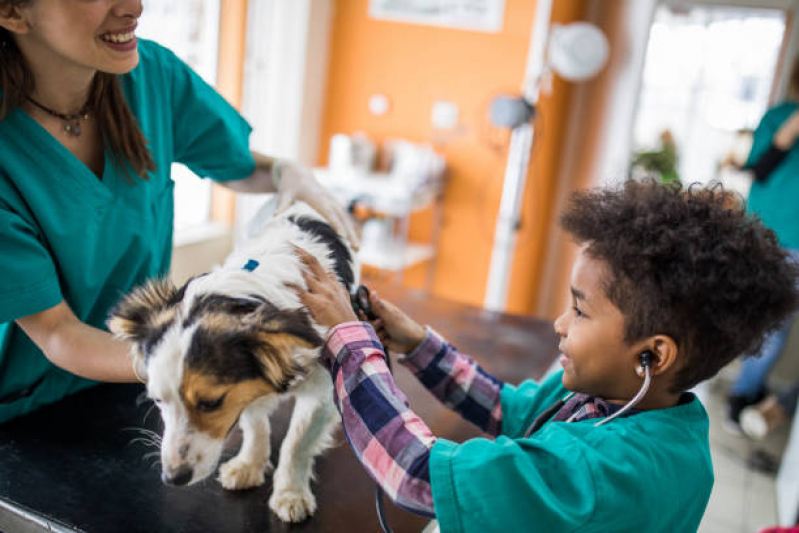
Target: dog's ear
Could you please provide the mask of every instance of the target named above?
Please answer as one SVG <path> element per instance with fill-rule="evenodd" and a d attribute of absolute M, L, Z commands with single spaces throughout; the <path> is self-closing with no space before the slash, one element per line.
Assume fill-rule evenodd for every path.
<path fill-rule="evenodd" d="M 179 290 L 170 281 L 163 279 L 150 281 L 134 290 L 120 301 L 111 312 L 107 321 L 108 330 L 117 338 L 131 342 L 133 346 L 134 365 L 139 376 L 146 379 L 146 360 L 152 347 L 156 345 L 168 328 L 174 323 L 177 305 L 183 298 L 188 282 Z"/>
<path fill-rule="evenodd" d="M 253 324 L 256 329 L 258 341 L 254 353 L 263 377 L 272 388 L 279 392 L 283 392 L 308 374 L 318 357 L 318 350 L 324 342 L 322 337 L 315 329 L 307 311 L 303 309 L 285 310 L 277 311 L 273 306 L 265 305 L 257 312 L 250 315 L 248 319 L 257 321 Z"/>
<path fill-rule="evenodd" d="M 168 279 L 150 280 L 121 299 L 110 313 L 107 323 L 109 330 L 118 338 L 139 343 L 143 343 L 151 336 L 153 329 L 162 325 L 166 318 L 164 313 L 181 301 L 185 290 L 185 286 L 179 291 Z"/>

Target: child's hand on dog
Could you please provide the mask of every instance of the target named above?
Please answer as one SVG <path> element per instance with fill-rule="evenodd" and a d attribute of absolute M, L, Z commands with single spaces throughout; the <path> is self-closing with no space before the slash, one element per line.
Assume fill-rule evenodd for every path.
<path fill-rule="evenodd" d="M 302 272 L 303 277 L 306 283 L 307 290 L 294 286 L 302 303 L 307 307 L 317 322 L 322 325 L 331 328 L 345 322 L 358 321 L 358 317 L 354 313 L 348 293 L 339 280 L 333 275 L 327 273 L 315 257 L 303 250 L 295 247 L 296 252 L 305 266 Z"/>
<path fill-rule="evenodd" d="M 344 287 L 335 276 L 326 272 L 316 258 L 300 248 L 294 249 L 305 266 L 302 274 L 307 286 L 306 290 L 293 286 L 303 304 L 307 307 L 317 322 L 324 326 L 332 328 L 341 323 L 359 320 L 352 308 L 350 298 Z M 398 353 L 409 353 L 423 341 L 426 335 L 426 329 L 413 320 L 393 304 L 380 298 L 377 293 L 373 292 L 369 295 L 372 311 L 378 318 L 372 322 L 383 346 Z M 366 317 L 361 315 L 360 319 L 366 321 Z"/>
<path fill-rule="evenodd" d="M 372 312 L 379 318 L 372 322 L 383 346 L 397 353 L 410 353 L 423 341 L 426 335 L 426 329 L 416 322 L 392 303 L 381 299 L 376 292 L 370 292 L 370 300 Z"/>

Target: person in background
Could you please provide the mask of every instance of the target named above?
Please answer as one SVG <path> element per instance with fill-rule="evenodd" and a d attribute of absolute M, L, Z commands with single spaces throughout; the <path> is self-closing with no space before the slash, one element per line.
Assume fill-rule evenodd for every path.
<path fill-rule="evenodd" d="M 744 434 L 753 439 L 758 440 L 764 439 L 773 431 L 789 422 L 796 412 L 799 395 L 799 380 L 779 393 L 770 394 L 758 404 L 748 406 L 742 410 L 740 417 L 740 427 Z"/>
<path fill-rule="evenodd" d="M 113 339 L 103 326 L 109 311 L 123 294 L 149 278 L 167 275 L 170 266 L 173 220 L 173 183 L 169 172 L 173 162 L 184 163 L 196 173 L 239 192 L 278 192 L 278 210 L 298 199 L 309 203 L 357 246 L 352 225 L 329 193 L 317 184 L 310 171 L 294 163 L 255 153 L 249 149 L 250 126 L 221 96 L 169 50 L 136 37 L 136 23 L 142 11 L 142 0 L 0 0 L 0 423 L 32 411 L 101 381 L 124 382 L 136 381 L 126 343 Z"/>
<path fill-rule="evenodd" d="M 752 147 L 744 167 L 752 172 L 753 181 L 747 202 L 748 211 L 757 216 L 776 233 L 780 243 L 792 256 L 795 261 L 799 260 L 799 159 L 799 57 L 794 62 L 791 74 L 788 99 L 767 111 L 754 133 Z M 768 376 L 782 353 L 794 321 L 791 316 L 782 327 L 768 338 L 758 356 L 745 360 L 729 392 L 724 427 L 733 434 L 740 434 L 742 410 L 758 404 L 756 411 L 750 410 L 748 432 L 753 437 L 760 438 L 792 415 L 796 407 L 796 387 L 780 395 L 769 395 L 767 388 Z"/>
<path fill-rule="evenodd" d="M 342 284 L 305 253 L 307 290 L 298 289 L 301 298 L 318 322 L 331 328 L 321 356 L 334 384 L 334 399 L 350 446 L 369 474 L 398 506 L 417 514 L 437 518 L 442 531 L 451 532 L 677 532 L 697 531 L 713 486 L 707 414 L 690 388 L 714 375 L 737 355 L 757 351 L 765 333 L 778 326 L 799 304 L 799 292 L 793 288 L 799 269 L 789 262 L 773 233 L 731 201 L 732 194 L 718 188 L 681 190 L 680 185 L 630 181 L 620 188 L 576 192 L 560 222 L 581 246 L 570 278 L 571 303 L 555 322 L 563 369 L 540 382 L 503 383 L 430 329 L 421 326 L 396 307 L 372 294 L 373 324 L 358 321 Z M 437 437 L 413 410 L 389 371 L 383 346 L 406 355 L 400 359 L 436 397 L 481 429 L 485 436 L 458 443 Z"/>

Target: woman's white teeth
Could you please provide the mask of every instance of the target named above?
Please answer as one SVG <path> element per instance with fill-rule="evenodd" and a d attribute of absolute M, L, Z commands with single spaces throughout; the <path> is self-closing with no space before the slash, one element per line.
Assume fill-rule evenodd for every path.
<path fill-rule="evenodd" d="M 134 38 L 135 34 L 133 31 L 128 33 L 120 34 L 106 34 L 102 35 L 102 39 L 109 42 L 120 43 L 126 43 L 130 41 Z"/>

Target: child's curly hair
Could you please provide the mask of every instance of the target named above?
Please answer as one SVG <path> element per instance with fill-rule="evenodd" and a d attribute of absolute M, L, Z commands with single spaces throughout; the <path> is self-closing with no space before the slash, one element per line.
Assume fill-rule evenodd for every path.
<path fill-rule="evenodd" d="M 606 295 L 621 311 L 625 320 L 625 341 L 629 343 L 657 334 L 665 334 L 673 338 L 686 360 L 672 387 L 673 392 L 683 391 L 712 376 L 738 355 L 757 353 L 766 333 L 782 324 L 799 305 L 796 284 L 799 268 L 779 245 L 774 232 L 743 210 L 736 196 L 717 185 L 705 188 L 694 185 L 683 191 L 679 185 L 663 185 L 653 181 L 629 181 L 617 189 L 597 189 L 575 193 L 561 220 L 561 225 L 581 244 L 588 244 L 585 252 L 609 265 L 610 277 L 605 284 Z"/>

